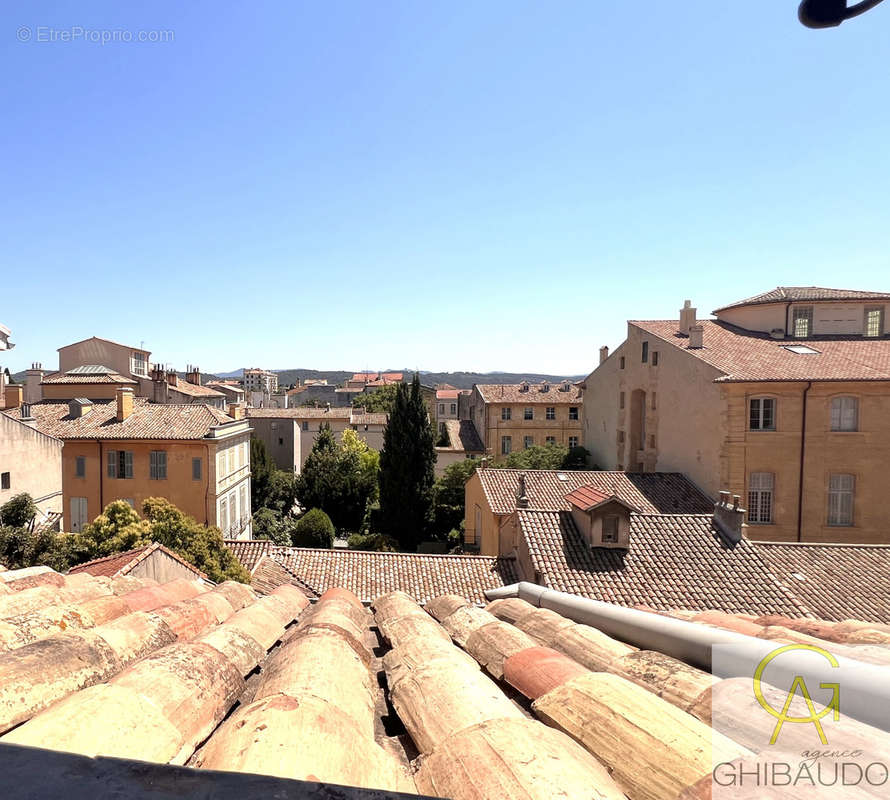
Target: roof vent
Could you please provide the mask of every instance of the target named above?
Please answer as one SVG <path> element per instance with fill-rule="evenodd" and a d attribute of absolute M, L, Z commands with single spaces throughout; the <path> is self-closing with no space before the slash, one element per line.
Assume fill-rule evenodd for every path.
<path fill-rule="evenodd" d="M 782 328 L 774 328 L 770 330 L 770 336 L 774 339 L 780 340 L 785 338 L 785 330 Z"/>
<path fill-rule="evenodd" d="M 688 333 L 689 334 L 688 349 L 699 349 L 703 348 L 703 326 L 699 324 L 690 326 Z"/>
<path fill-rule="evenodd" d="M 69 402 L 69 416 L 74 419 L 81 418 L 91 411 L 92 403 L 89 399 L 83 398 L 75 398 Z"/>

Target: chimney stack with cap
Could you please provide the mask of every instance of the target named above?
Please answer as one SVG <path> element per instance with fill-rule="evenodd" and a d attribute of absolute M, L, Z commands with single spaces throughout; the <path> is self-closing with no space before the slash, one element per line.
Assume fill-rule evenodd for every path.
<path fill-rule="evenodd" d="M 34 362 L 26 373 L 26 377 L 24 395 L 24 402 L 31 403 L 36 403 L 42 400 L 42 391 L 41 383 L 45 374 L 42 368 L 42 364 Z"/>
<path fill-rule="evenodd" d="M 201 380 L 200 371 L 198 367 L 193 365 L 189 365 L 187 369 L 186 379 L 190 384 L 201 386 Z"/>
<path fill-rule="evenodd" d="M 732 500 L 730 504 L 730 493 L 726 491 L 720 491 L 720 498 L 715 506 L 714 513 L 714 522 L 718 530 L 727 542 L 734 545 L 742 539 L 746 510 L 740 507 L 740 495 L 732 495 Z"/>
<path fill-rule="evenodd" d="M 526 474 L 521 473 L 518 480 L 518 486 L 516 496 L 516 500 L 517 508 L 529 508 L 529 500 L 527 496 L 526 483 Z"/>
<path fill-rule="evenodd" d="M 689 333 L 688 349 L 701 349 L 703 346 L 703 326 L 699 324 L 690 326 Z"/>
<path fill-rule="evenodd" d="M 134 401 L 134 393 L 131 387 L 121 387 L 116 390 L 116 420 L 120 423 L 130 417 L 133 411 Z"/>
<path fill-rule="evenodd" d="M 599 363 L 601 364 L 606 361 L 609 355 L 609 350 L 608 346 L 602 346 L 599 350 Z"/>
<path fill-rule="evenodd" d="M 166 371 L 166 380 L 169 385 L 175 387 L 178 385 L 178 376 L 175 369 L 169 368 Z"/>
<path fill-rule="evenodd" d="M 685 300 L 683 308 L 680 311 L 679 332 L 688 336 L 690 328 L 696 324 L 696 315 L 697 309 L 691 306 L 691 300 Z"/>

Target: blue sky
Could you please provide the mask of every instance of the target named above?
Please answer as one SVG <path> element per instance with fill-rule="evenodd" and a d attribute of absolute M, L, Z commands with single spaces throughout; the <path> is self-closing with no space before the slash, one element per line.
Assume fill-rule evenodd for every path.
<path fill-rule="evenodd" d="M 887 193 L 890 186 L 889 3 L 834 30 L 810 31 L 796 22 L 796 0 L 578 2 L 299 2 L 231 4 L 178 2 L 7 4 L 1 29 L 3 130 L 0 268 L 0 321 L 12 329 L 18 347 L 1 361 L 15 372 L 37 359 L 54 366 L 57 346 L 94 335 L 146 346 L 161 361 L 219 371 L 250 365 L 339 369 L 398 368 L 588 372 L 601 344 L 620 344 L 628 318 L 672 318 L 687 297 L 702 311 L 780 285 L 809 284 L 890 290 Z M 173 41 L 97 43 L 80 30 L 173 31 Z M 77 41 L 46 41 L 68 30 Z"/>

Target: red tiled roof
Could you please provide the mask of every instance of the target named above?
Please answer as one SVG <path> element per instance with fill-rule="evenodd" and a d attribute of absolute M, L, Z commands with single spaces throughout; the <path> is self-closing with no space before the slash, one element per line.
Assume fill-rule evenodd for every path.
<path fill-rule="evenodd" d="M 77 374 L 56 372 L 45 376 L 41 381 L 41 385 L 98 384 L 112 384 L 137 385 L 137 381 L 114 372 L 106 372 L 94 374 Z"/>
<path fill-rule="evenodd" d="M 639 510 L 625 502 L 612 493 L 603 491 L 592 485 L 579 487 L 564 497 L 567 503 L 578 508 L 583 511 L 589 511 L 607 502 L 612 501 L 618 502 L 633 511 L 639 512 Z"/>
<path fill-rule="evenodd" d="M 886 302 L 890 301 L 890 293 L 875 292 L 871 291 L 814 287 L 779 287 L 749 298 L 735 302 L 715 310 L 714 315 L 722 311 L 745 306 L 789 302 L 816 302 L 857 301 L 862 302 L 875 301 Z"/>
<path fill-rule="evenodd" d="M 584 486 L 593 486 L 618 498 L 645 514 L 670 514 L 713 513 L 714 503 L 681 473 L 630 473 L 614 471 L 570 471 L 524 470 L 487 468 L 476 472 L 480 479 L 484 493 L 493 512 L 501 515 L 510 513 L 516 509 L 516 492 L 520 475 L 525 474 L 527 495 L 530 508 L 545 510 L 570 510 L 570 505 L 565 499 L 567 494 Z"/>
<path fill-rule="evenodd" d="M 388 420 L 388 415 L 385 413 L 355 413 L 350 416 L 350 424 L 355 425 L 386 425 Z"/>
<path fill-rule="evenodd" d="M 476 384 L 475 386 L 486 403 L 503 403 L 556 405 L 567 404 L 578 405 L 581 401 L 581 389 L 568 380 L 561 383 L 545 384 L 548 388 L 544 390 L 544 384 L 529 383 L 527 390 L 523 390 L 520 384 Z M 560 390 L 560 386 L 567 386 L 569 390 Z"/>
<path fill-rule="evenodd" d="M 840 336 L 777 340 L 764 333 L 748 331 L 719 321 L 705 320 L 699 323 L 703 328 L 703 348 L 689 348 L 687 336 L 679 333 L 677 320 L 657 320 L 653 321 L 628 321 L 633 325 L 703 361 L 723 374 L 714 379 L 720 382 L 798 381 L 890 381 L 890 338 L 870 339 Z M 803 345 L 818 351 L 814 354 L 799 354 L 786 348 L 795 345 Z"/>
<path fill-rule="evenodd" d="M 363 372 L 359 373 L 355 373 L 350 380 L 353 381 L 361 381 L 371 383 L 377 383 L 382 384 L 386 383 L 399 382 L 403 380 L 404 376 L 402 372 L 386 372 L 382 373 L 372 372 Z"/>
<path fill-rule="evenodd" d="M 348 419 L 353 412 L 350 406 L 341 407 L 321 408 L 300 406 L 286 409 L 272 408 L 246 408 L 247 417 L 264 418 L 318 419 L 328 418 L 333 419 Z"/>
<path fill-rule="evenodd" d="M 547 587 L 625 606 L 640 604 L 659 609 L 715 609 L 730 613 L 777 613 L 800 616 L 800 609 L 775 580 L 751 543 L 744 539 L 733 547 L 728 546 L 715 529 L 711 517 L 704 515 L 631 515 L 628 550 L 591 548 L 577 529 L 570 513 L 563 511 L 540 511 L 519 509 L 517 513 L 521 534 L 527 544 L 533 566 Z"/>
<path fill-rule="evenodd" d="M 229 550 L 231 550 L 237 559 L 248 572 L 252 572 L 255 567 L 264 554 L 268 553 L 274 547 L 274 543 L 269 540 L 262 539 L 252 540 L 224 539 L 224 543 Z"/>
<path fill-rule="evenodd" d="M 473 453 L 484 453 L 484 445 L 479 437 L 473 422 L 469 420 L 442 420 L 439 425 L 444 425 L 449 438 L 449 446 L 436 448 L 440 450 Z"/>
<path fill-rule="evenodd" d="M 278 548 L 273 549 L 272 556 L 292 574 L 320 595 L 332 587 L 343 587 L 354 593 L 364 602 L 370 602 L 381 595 L 397 590 L 408 592 L 421 602 L 443 593 L 458 594 L 474 602 L 484 602 L 483 590 L 512 583 L 518 579 L 514 559 L 475 555 L 449 555 L 377 552 L 338 549 Z"/>
<path fill-rule="evenodd" d="M 180 379 L 175 386 L 171 385 L 170 388 L 171 391 L 177 391 L 183 394 L 191 396 L 201 396 L 220 397 L 225 395 L 223 393 L 214 389 L 209 386 L 200 385 L 191 383 L 185 380 Z"/>
<path fill-rule="evenodd" d="M 116 402 L 112 400 L 100 400 L 93 402 L 89 411 L 81 418 L 71 418 L 67 401 L 44 401 L 31 405 L 30 409 L 38 430 L 63 440 L 84 439 L 141 439 L 174 440 L 199 439 L 205 437 L 213 426 L 234 422 L 232 418 L 219 410 L 203 404 L 151 404 L 144 398 L 134 398 L 133 413 L 121 423 L 116 420 Z M 21 407 L 3 412 L 14 419 L 21 420 Z"/>
<path fill-rule="evenodd" d="M 197 578 L 206 579 L 207 575 L 173 551 L 156 542 L 145 546 L 121 553 L 117 553 L 80 564 L 72 567 L 67 574 L 87 573 L 95 577 L 103 576 L 114 577 L 127 575 L 137 566 L 157 551 L 161 551 L 165 554 L 193 572 Z"/>
<path fill-rule="evenodd" d="M 451 400 L 458 399 L 461 393 L 461 390 L 455 389 L 436 389 L 436 396 L 437 400 Z"/>
<path fill-rule="evenodd" d="M 100 341 L 108 343 L 134 351 L 149 354 L 151 352 L 142 348 L 136 347 L 111 340 L 101 337 L 93 336 L 56 349 L 60 351 L 67 348 L 90 341 Z"/>

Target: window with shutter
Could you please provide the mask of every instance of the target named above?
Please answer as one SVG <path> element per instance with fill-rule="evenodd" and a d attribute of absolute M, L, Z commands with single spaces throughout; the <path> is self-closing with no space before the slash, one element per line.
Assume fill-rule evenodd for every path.
<path fill-rule="evenodd" d="M 829 480 L 828 507 L 828 525 L 833 526 L 853 526 L 853 506 L 855 487 L 855 477 L 851 474 L 831 474 Z"/>
<path fill-rule="evenodd" d="M 771 524 L 773 520 L 772 516 L 773 506 L 774 477 L 773 473 L 759 472 L 750 473 L 749 480 L 748 503 L 748 522 L 754 524 Z"/>

